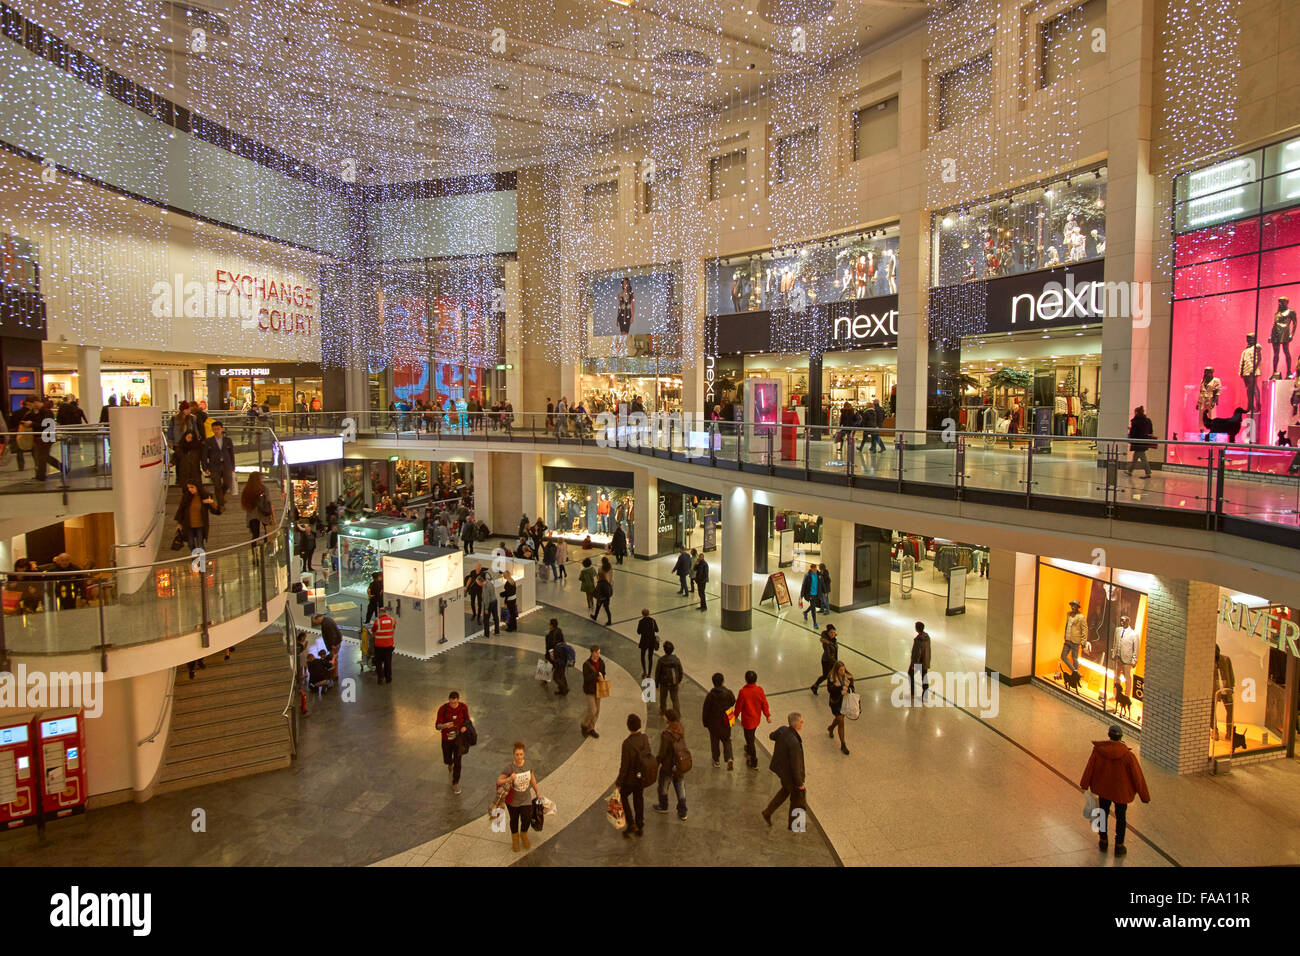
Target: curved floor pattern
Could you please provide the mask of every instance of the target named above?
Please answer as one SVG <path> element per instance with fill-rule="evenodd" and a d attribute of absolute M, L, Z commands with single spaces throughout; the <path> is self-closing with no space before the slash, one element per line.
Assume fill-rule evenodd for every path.
<path fill-rule="evenodd" d="M 611 697 L 602 700 L 597 729 L 601 737 L 582 739 L 579 725 L 586 708 L 579 671 L 570 672 L 570 695 L 558 699 L 552 684 L 544 686 L 533 677 L 535 662 L 541 655 L 549 614 L 534 614 L 521 620 L 521 630 L 476 642 L 468 647 L 517 647 L 520 660 L 512 673 L 511 714 L 518 738 L 529 744 L 529 757 L 537 764 L 540 793 L 556 803 L 558 811 L 546 818 L 544 831 L 531 833 L 532 853 L 542 852 L 586 808 L 602 804 L 617 770 L 626 714 L 646 715 L 639 687 L 633 676 L 613 659 L 607 661 L 606 673 L 611 685 Z M 449 832 L 375 863 L 379 866 L 503 866 L 517 859 L 508 833 L 494 832 L 487 812 L 493 795 L 490 789 L 485 799 L 475 801 L 479 812 L 472 820 Z M 494 779 L 509 764 L 511 741 L 502 740 L 492 753 L 505 749 L 505 753 L 485 765 Z M 546 749 L 561 740 L 579 744 L 562 763 L 546 757 Z M 579 663 L 589 655 L 589 648 L 581 641 L 575 629 L 566 627 L 566 639 L 573 644 Z M 469 753 L 467 760 L 485 764 L 479 747 Z M 539 721 L 538 712 L 560 713 L 564 716 Z M 519 686 L 519 674 L 523 674 L 529 686 Z"/>

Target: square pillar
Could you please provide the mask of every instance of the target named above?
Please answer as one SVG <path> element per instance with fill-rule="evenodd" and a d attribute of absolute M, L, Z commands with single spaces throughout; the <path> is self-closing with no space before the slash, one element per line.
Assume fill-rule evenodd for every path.
<path fill-rule="evenodd" d="M 1036 593 L 1036 555 L 1004 550 L 991 550 L 989 561 L 989 597 L 987 603 L 985 669 L 998 675 L 1002 683 L 1017 684 L 1028 682 L 1032 678 Z"/>
<path fill-rule="evenodd" d="M 98 422 L 103 400 L 101 382 L 101 351 L 99 347 L 82 345 L 77 348 L 78 374 L 78 396 L 80 407 L 84 410 L 87 420 L 92 423 Z"/>
<path fill-rule="evenodd" d="M 474 510 L 480 521 L 486 522 L 491 530 L 508 530 L 516 526 L 504 520 L 494 511 L 495 497 L 492 492 L 493 485 L 492 480 L 492 453 L 484 451 L 477 451 L 472 454 L 472 481 L 474 489 Z"/>
<path fill-rule="evenodd" d="M 633 518 L 629 532 L 630 542 L 635 558 L 649 559 L 659 556 L 658 539 L 658 528 L 661 520 L 671 520 L 665 515 L 661 516 L 657 476 L 644 468 L 633 468 L 634 487 Z"/>
<path fill-rule="evenodd" d="M 1149 595 L 1145 676 L 1143 682 L 1143 727 L 1141 741 L 1141 758 L 1171 772 L 1183 774 L 1204 771 L 1208 761 L 1213 692 L 1214 649 L 1217 630 L 1217 587 L 1206 583 L 1156 576 Z"/>

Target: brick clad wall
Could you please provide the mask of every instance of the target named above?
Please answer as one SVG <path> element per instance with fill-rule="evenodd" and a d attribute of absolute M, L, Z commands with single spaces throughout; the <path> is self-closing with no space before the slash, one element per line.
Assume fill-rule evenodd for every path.
<path fill-rule="evenodd" d="M 1210 744 L 1210 722 L 1218 589 L 1206 583 L 1157 576 L 1148 598 L 1148 616 L 1143 705 L 1142 759 L 1174 773 L 1205 772 Z"/>

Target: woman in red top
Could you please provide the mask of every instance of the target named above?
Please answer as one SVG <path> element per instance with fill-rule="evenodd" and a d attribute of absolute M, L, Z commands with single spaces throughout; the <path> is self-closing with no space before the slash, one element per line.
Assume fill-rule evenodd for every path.
<path fill-rule="evenodd" d="M 452 776 L 451 782 L 453 793 L 459 794 L 461 790 L 459 783 L 461 775 L 463 752 L 460 745 L 459 737 L 464 725 L 469 720 L 468 707 L 460 700 L 458 692 L 453 690 L 449 695 L 448 701 L 438 709 L 435 719 L 435 727 L 441 732 L 443 760 Z"/>
<path fill-rule="evenodd" d="M 745 673 L 745 684 L 737 695 L 735 707 L 744 735 L 744 746 L 747 762 L 751 770 L 758 770 L 758 763 L 755 742 L 755 733 L 760 723 L 760 714 L 771 722 L 770 709 L 763 688 L 757 684 L 757 673 L 751 670 Z"/>

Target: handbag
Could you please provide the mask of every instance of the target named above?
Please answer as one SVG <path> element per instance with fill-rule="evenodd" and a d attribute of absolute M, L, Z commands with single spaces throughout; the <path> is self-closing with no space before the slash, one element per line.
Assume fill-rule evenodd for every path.
<path fill-rule="evenodd" d="M 185 542 L 183 532 L 178 528 L 170 545 L 170 550 L 175 551 L 183 550 Z"/>
<path fill-rule="evenodd" d="M 1091 823 L 1095 818 L 1094 814 L 1100 806 L 1098 797 L 1090 791 L 1086 791 L 1083 812 L 1083 818 Z"/>
<path fill-rule="evenodd" d="M 861 697 L 855 692 L 851 691 L 844 694 L 841 709 L 841 714 L 847 718 L 853 720 L 857 720 L 861 715 Z"/>
<path fill-rule="evenodd" d="M 535 670 L 535 679 L 544 682 L 548 682 L 551 678 L 551 664 L 544 658 L 539 658 L 536 663 Z"/>
<path fill-rule="evenodd" d="M 599 699 L 610 697 L 610 682 L 604 678 L 597 678 L 595 684 L 596 692 L 595 697 Z"/>
<path fill-rule="evenodd" d="M 545 812 L 545 808 L 540 798 L 536 797 L 532 800 L 531 809 L 532 809 L 530 823 L 532 829 L 540 832 L 543 828 Z"/>

